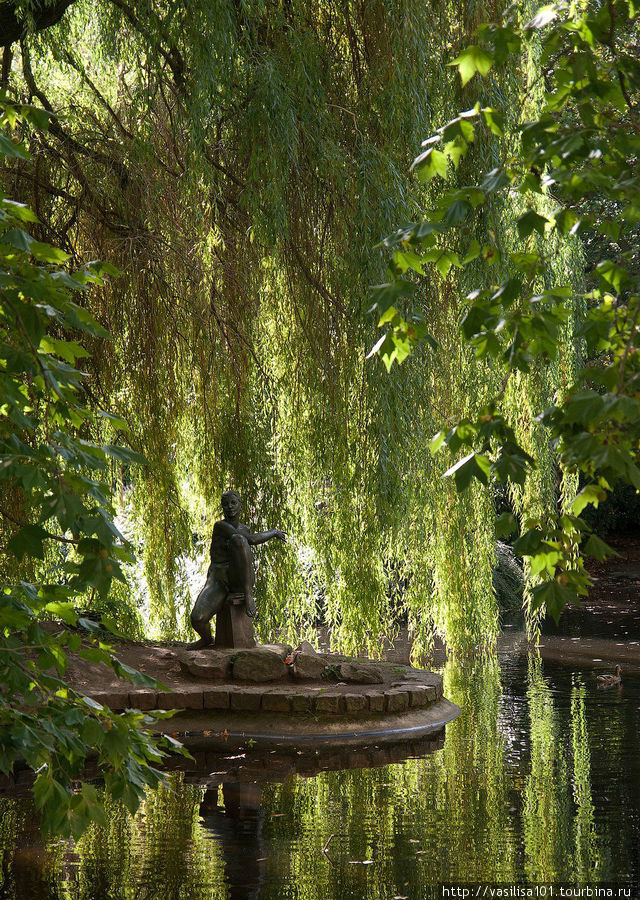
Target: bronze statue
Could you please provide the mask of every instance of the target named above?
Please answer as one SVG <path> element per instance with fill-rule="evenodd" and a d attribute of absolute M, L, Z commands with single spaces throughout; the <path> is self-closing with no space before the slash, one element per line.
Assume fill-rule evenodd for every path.
<path fill-rule="evenodd" d="M 222 497 L 223 520 L 215 522 L 210 549 L 210 564 L 205 585 L 198 596 L 191 613 L 191 624 L 201 638 L 188 648 L 194 650 L 213 644 L 210 623 L 211 618 L 221 611 L 231 595 L 243 595 L 246 614 L 252 618 L 257 613 L 253 593 L 255 575 L 250 547 L 276 538 L 285 542 L 286 536 L 284 532 L 276 529 L 260 533 L 251 533 L 247 526 L 239 522 L 242 503 L 239 494 L 234 491 L 226 491 Z"/>

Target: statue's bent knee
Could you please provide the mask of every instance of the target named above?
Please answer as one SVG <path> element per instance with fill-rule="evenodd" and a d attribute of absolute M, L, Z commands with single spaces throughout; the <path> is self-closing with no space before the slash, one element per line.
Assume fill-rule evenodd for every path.
<path fill-rule="evenodd" d="M 237 547 L 244 547 L 248 548 L 249 546 L 248 542 L 245 536 L 241 534 L 237 533 L 231 536 L 230 542 Z"/>
<path fill-rule="evenodd" d="M 202 615 L 202 613 L 194 608 L 191 612 L 190 617 L 191 626 L 197 629 L 198 626 L 205 625 L 208 620 Z"/>

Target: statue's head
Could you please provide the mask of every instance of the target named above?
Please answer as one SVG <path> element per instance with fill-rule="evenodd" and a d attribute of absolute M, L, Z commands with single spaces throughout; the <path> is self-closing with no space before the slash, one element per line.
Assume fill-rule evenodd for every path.
<path fill-rule="evenodd" d="M 242 508 L 242 502 L 239 494 L 236 491 L 231 490 L 224 492 L 221 499 L 222 507 L 225 519 L 232 519 L 239 515 Z"/>

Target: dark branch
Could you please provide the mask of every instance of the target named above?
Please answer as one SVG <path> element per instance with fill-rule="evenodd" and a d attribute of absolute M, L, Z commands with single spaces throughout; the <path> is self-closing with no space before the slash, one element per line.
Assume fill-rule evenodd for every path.
<path fill-rule="evenodd" d="M 6 0 L 0 3 L 0 46 L 7 47 L 24 36 L 32 25 L 32 30 L 38 32 L 58 23 L 66 10 L 76 0 L 56 0 L 50 3 L 40 0 L 31 5 L 29 19 L 21 17 L 21 5 L 14 0 Z"/>
<path fill-rule="evenodd" d="M 148 41 L 151 46 L 155 46 L 171 70 L 176 88 L 180 89 L 184 86 L 185 72 L 185 66 L 183 58 L 177 47 L 171 43 L 165 30 L 161 30 L 161 35 L 168 45 L 168 50 L 154 40 L 153 36 L 145 27 L 134 11 L 124 0 L 111 0 L 112 4 L 119 9 L 132 26 Z"/>
<path fill-rule="evenodd" d="M 4 518 L 21 528 L 28 527 L 29 523 L 20 520 L 5 511 L 4 509 L 0 508 L 0 515 Z M 78 544 L 80 539 L 72 539 L 52 534 L 47 531 L 46 536 L 47 539 L 52 539 L 65 544 Z"/>

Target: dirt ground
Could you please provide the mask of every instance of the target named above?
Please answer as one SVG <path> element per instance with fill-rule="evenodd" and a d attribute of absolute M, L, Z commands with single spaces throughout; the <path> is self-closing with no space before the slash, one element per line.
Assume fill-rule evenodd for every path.
<path fill-rule="evenodd" d="M 113 641 L 111 645 L 113 654 L 124 664 L 154 678 L 175 690 L 184 685 L 191 685 L 195 680 L 182 674 L 178 660 L 174 656 L 171 646 L 154 643 L 121 642 Z M 121 687 L 131 687 L 130 682 L 119 679 L 112 670 L 103 664 L 91 664 L 70 654 L 66 679 L 79 691 L 90 694 L 96 692 L 107 691 Z M 175 645 L 174 649 L 184 645 Z"/>

